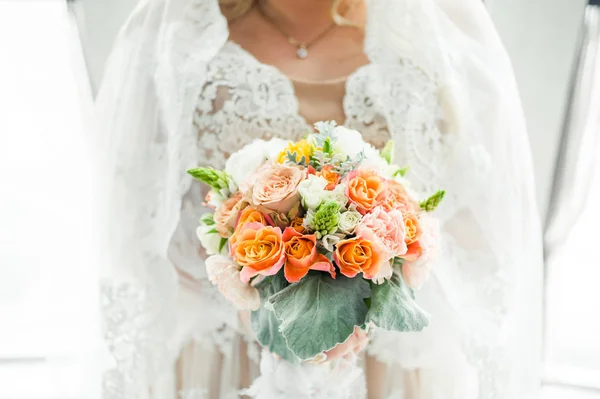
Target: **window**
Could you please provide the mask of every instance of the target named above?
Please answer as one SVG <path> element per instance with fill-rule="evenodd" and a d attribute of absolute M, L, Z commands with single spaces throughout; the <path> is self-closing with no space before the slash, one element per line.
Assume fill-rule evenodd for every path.
<path fill-rule="evenodd" d="M 93 171 L 90 154 L 82 124 L 82 107 L 91 102 L 79 77 L 84 73 L 70 27 L 66 1 L 0 1 L 0 162 L 0 262 L 2 275 L 0 285 L 0 398 L 99 398 L 98 357 L 99 340 L 97 309 L 97 252 L 93 243 Z"/>

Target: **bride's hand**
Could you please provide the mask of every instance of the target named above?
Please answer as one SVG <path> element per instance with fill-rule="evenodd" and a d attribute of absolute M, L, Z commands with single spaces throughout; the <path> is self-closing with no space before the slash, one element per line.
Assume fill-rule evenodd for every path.
<path fill-rule="evenodd" d="M 357 356 L 367 345 L 369 341 L 367 333 L 363 330 L 356 326 L 352 335 L 348 338 L 346 342 L 339 344 L 330 350 L 322 353 L 315 360 L 319 363 L 336 360 L 342 358 L 349 360 L 351 360 Z"/>

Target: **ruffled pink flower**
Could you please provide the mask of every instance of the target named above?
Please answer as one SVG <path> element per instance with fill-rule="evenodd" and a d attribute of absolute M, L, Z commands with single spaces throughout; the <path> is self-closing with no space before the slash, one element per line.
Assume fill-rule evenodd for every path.
<path fill-rule="evenodd" d="M 356 235 L 379 244 L 384 249 L 387 260 L 388 259 L 405 254 L 407 250 L 407 246 L 405 242 L 405 227 L 402 213 L 398 210 L 394 209 L 386 213 L 383 207 L 378 206 L 371 211 L 371 213 L 365 215 L 362 219 L 356 230 Z"/>
<path fill-rule="evenodd" d="M 229 301 L 233 303 L 238 310 L 257 310 L 260 306 L 260 297 L 257 289 L 251 285 L 241 281 L 240 274 L 240 267 L 233 262 L 231 258 L 219 255 L 213 255 L 206 259 L 206 268 L 209 280 L 213 285 L 216 285 L 219 290 Z"/>

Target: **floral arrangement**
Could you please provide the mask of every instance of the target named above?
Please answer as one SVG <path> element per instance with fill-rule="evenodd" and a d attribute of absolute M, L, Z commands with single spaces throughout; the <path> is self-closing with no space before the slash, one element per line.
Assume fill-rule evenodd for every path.
<path fill-rule="evenodd" d="M 429 324 L 429 316 L 415 301 L 413 289 L 419 288 L 426 280 L 437 253 L 437 220 L 430 215 L 443 198 L 445 192 L 439 191 L 422 202 L 417 201 L 404 175 L 408 171 L 393 164 L 393 142 L 389 142 L 381 152 L 364 142 L 360 133 L 328 122 L 320 122 L 315 125 L 316 131 L 297 143 L 276 139 L 255 141 L 229 157 L 224 172 L 208 168 L 196 168 L 187 172 L 212 188 L 205 201 L 216 211 L 202 216 L 197 234 L 207 252 L 206 267 L 210 281 L 239 309 L 252 310 L 252 327 L 260 343 L 273 353 L 291 362 L 310 360 L 346 341 L 358 327 L 363 330 L 373 326 L 393 331 L 420 331 Z"/>

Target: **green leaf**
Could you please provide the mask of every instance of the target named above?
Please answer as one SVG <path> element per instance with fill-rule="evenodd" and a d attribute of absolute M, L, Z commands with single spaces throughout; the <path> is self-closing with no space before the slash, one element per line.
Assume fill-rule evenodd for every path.
<path fill-rule="evenodd" d="M 271 352 L 292 363 L 299 365 L 300 361 L 288 348 L 285 339 L 279 330 L 281 322 L 275 316 L 275 312 L 264 307 L 267 301 L 271 296 L 282 290 L 288 285 L 282 272 L 276 275 L 265 279 L 256 286 L 259 292 L 261 300 L 261 306 L 259 310 L 252 312 L 251 317 L 252 328 L 255 333 L 260 344 Z"/>
<path fill-rule="evenodd" d="M 206 225 L 206 226 L 210 226 L 215 225 L 214 216 L 212 213 L 205 213 L 207 214 L 203 214 L 200 219 L 200 223 Z"/>
<path fill-rule="evenodd" d="M 339 274 L 336 280 L 332 279 L 328 273 L 311 272 L 299 282 L 289 286 L 269 299 L 276 316 L 281 322 L 280 330 L 286 340 L 288 348 L 302 360 L 308 360 L 313 358 L 318 354 L 346 341 L 353 332 L 355 326 L 363 326 L 368 309 L 363 299 L 370 297 L 369 284 L 362 278 L 349 279 Z"/>
<path fill-rule="evenodd" d="M 420 203 L 420 208 L 428 212 L 433 212 L 438 206 L 443 199 L 445 195 L 445 191 L 443 190 L 439 190 L 434 194 L 426 200 Z"/>
<path fill-rule="evenodd" d="M 391 140 L 386 143 L 386 144 L 380 153 L 381 157 L 385 159 L 388 164 L 392 164 L 393 160 L 394 150 L 394 142 L 395 141 Z"/>
<path fill-rule="evenodd" d="M 387 281 L 380 285 L 372 284 L 372 291 L 370 308 L 366 318 L 368 322 L 372 322 L 377 326 L 385 330 L 390 331 L 409 332 L 420 331 L 429 325 L 429 315 L 415 302 L 413 291 L 406 285 L 401 274 L 395 271 L 391 278 Z"/>
<path fill-rule="evenodd" d="M 207 234 L 218 234 L 218 230 L 217 232 L 216 228 L 213 228 L 206 233 Z"/>
<path fill-rule="evenodd" d="M 409 170 L 410 168 L 409 166 L 405 166 L 405 167 L 399 169 L 395 172 L 393 176 L 395 177 L 399 175 L 399 176 L 404 177 Z"/>
<path fill-rule="evenodd" d="M 219 249 L 218 252 L 220 253 L 227 244 L 228 243 L 228 239 L 226 238 L 221 238 L 219 245 Z"/>
<path fill-rule="evenodd" d="M 323 146 L 323 152 L 326 154 L 331 154 L 332 150 L 331 140 L 328 136 L 324 141 Z"/>

